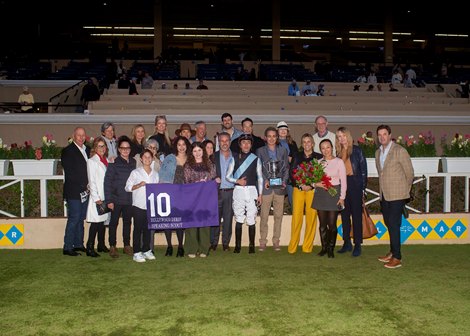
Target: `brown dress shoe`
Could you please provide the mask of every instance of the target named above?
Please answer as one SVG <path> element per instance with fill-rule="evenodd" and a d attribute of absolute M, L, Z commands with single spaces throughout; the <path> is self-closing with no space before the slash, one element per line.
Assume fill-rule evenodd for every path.
<path fill-rule="evenodd" d="M 392 258 L 392 253 L 389 253 L 384 256 L 378 257 L 378 260 L 384 263 L 388 263 Z"/>
<path fill-rule="evenodd" d="M 124 246 L 123 253 L 129 255 L 129 256 L 133 256 L 134 255 L 133 250 L 131 246 L 127 245 L 128 246 Z"/>
<path fill-rule="evenodd" d="M 117 249 L 115 246 L 111 246 L 110 249 L 109 255 L 113 258 L 118 258 L 119 256 Z"/>
<path fill-rule="evenodd" d="M 401 261 L 402 260 L 397 259 L 392 257 L 389 262 L 384 265 L 387 268 L 391 269 L 398 268 L 402 266 Z"/>

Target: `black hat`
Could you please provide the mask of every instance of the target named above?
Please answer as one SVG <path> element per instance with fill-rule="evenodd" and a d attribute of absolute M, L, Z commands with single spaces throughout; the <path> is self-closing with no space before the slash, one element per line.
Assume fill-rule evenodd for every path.
<path fill-rule="evenodd" d="M 249 140 L 252 144 L 253 142 L 253 138 L 251 134 L 247 134 L 245 133 L 238 137 L 238 144 L 240 144 L 242 140 Z"/>

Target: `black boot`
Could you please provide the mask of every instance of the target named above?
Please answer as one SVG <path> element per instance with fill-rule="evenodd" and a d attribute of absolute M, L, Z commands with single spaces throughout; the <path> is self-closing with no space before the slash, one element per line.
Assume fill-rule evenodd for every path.
<path fill-rule="evenodd" d="M 184 248 L 182 247 L 178 247 L 176 257 L 184 257 Z"/>
<path fill-rule="evenodd" d="M 255 233 L 256 233 L 255 229 L 255 225 L 251 225 L 250 227 L 249 225 L 249 254 L 251 254 L 255 253 Z"/>
<path fill-rule="evenodd" d="M 240 253 L 241 249 L 241 243 L 242 231 L 242 227 L 243 223 L 241 223 L 237 222 L 236 225 L 235 231 L 236 239 L 235 244 L 234 253 Z"/>
<path fill-rule="evenodd" d="M 328 230 L 328 257 L 330 258 L 334 258 L 334 250 L 336 242 L 337 235 L 337 231 L 336 226 L 335 228 Z"/>
<path fill-rule="evenodd" d="M 108 253 L 110 250 L 106 247 L 105 242 L 105 236 L 106 228 L 103 222 L 99 223 L 98 224 L 98 244 L 97 248 L 98 252 L 101 252 Z"/>
<path fill-rule="evenodd" d="M 168 246 L 166 250 L 165 256 L 172 256 L 173 252 L 173 248 L 172 246 Z"/>
<path fill-rule="evenodd" d="M 319 251 L 318 256 L 324 256 L 326 253 L 327 255 L 327 241 L 328 243 L 327 234 L 327 228 L 326 226 L 322 226 L 320 222 L 320 227 L 319 229 L 321 242 L 322 248 L 320 252 Z"/>
<path fill-rule="evenodd" d="M 349 238 L 344 238 L 343 236 L 344 242 L 344 243 L 341 249 L 336 252 L 341 254 L 343 253 L 352 251 L 352 246 L 351 242 Z"/>
<path fill-rule="evenodd" d="M 87 244 L 86 251 L 86 255 L 92 257 L 100 257 L 100 255 L 94 250 L 94 246 L 91 244 Z"/>

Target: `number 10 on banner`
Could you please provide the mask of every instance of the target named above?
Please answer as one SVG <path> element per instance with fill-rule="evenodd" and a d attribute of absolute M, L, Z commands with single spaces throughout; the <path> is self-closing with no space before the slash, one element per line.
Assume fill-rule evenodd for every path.
<path fill-rule="evenodd" d="M 157 212 L 159 217 L 166 217 L 170 215 L 171 213 L 171 198 L 169 194 L 165 193 L 161 193 L 157 194 L 156 199 L 154 193 L 150 193 L 148 197 L 149 204 L 150 208 L 150 217 L 155 217 Z"/>

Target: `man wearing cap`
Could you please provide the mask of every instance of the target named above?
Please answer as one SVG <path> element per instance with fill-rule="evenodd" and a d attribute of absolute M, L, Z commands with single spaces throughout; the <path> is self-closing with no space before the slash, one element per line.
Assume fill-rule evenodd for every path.
<path fill-rule="evenodd" d="M 230 161 L 226 177 L 227 181 L 235 185 L 233 193 L 233 209 L 236 220 L 236 229 L 235 227 L 236 239 L 234 253 L 240 253 L 241 249 L 242 227 L 245 220 L 248 226 L 249 238 L 249 253 L 255 253 L 255 228 L 257 212 L 257 208 L 262 202 L 261 195 L 263 187 L 263 179 L 261 162 L 257 156 L 250 152 L 253 139 L 251 135 L 247 134 L 243 134 L 237 139 L 240 147 L 240 153 L 235 154 Z"/>
<path fill-rule="evenodd" d="M 23 87 L 23 92 L 19 95 L 18 102 L 21 106 L 21 112 L 32 112 L 33 110 L 34 99 L 33 95 L 29 92 L 29 88 L 26 86 Z"/>
<path fill-rule="evenodd" d="M 264 140 L 260 137 L 257 136 L 253 134 L 253 121 L 252 119 L 247 117 L 241 121 L 242 131 L 245 134 L 249 134 L 253 137 L 253 142 L 251 150 L 252 153 L 256 153 L 256 149 L 263 147 L 265 144 Z M 230 146 L 231 151 L 239 153 L 239 149 L 238 142 L 233 142 Z"/>
<path fill-rule="evenodd" d="M 328 126 L 328 122 L 326 117 L 322 115 L 316 117 L 315 121 L 315 125 L 317 132 L 313 135 L 314 143 L 314 152 L 321 154 L 322 154 L 319 147 L 320 142 L 325 139 L 329 139 L 333 145 L 333 156 L 336 156 L 336 150 L 334 145 L 336 142 L 336 134 L 332 132 L 329 131 L 327 127 Z"/>
<path fill-rule="evenodd" d="M 196 142 L 202 142 L 209 139 L 207 137 L 207 132 L 206 123 L 203 121 L 197 121 L 195 124 L 195 134 L 189 139 L 191 143 Z"/>
<path fill-rule="evenodd" d="M 218 209 L 219 211 L 219 226 L 215 226 L 211 227 L 211 233 L 210 237 L 211 245 L 211 249 L 215 251 L 218 244 L 220 233 L 220 227 L 222 224 L 222 243 L 224 251 L 229 251 L 229 245 L 232 234 L 233 208 L 233 196 L 234 184 L 230 182 L 226 179 L 228 167 L 232 157 L 232 152 L 230 149 L 230 134 L 223 132 L 218 134 L 218 139 L 220 146 L 220 150 L 214 153 L 214 158 L 216 169 L 216 181 L 219 185 Z"/>
<path fill-rule="evenodd" d="M 231 114 L 229 113 L 223 113 L 221 117 L 222 124 L 222 128 L 221 132 L 225 132 L 229 134 L 231 137 L 231 141 L 237 139 L 241 134 L 242 136 L 243 132 L 233 126 L 233 119 Z M 220 149 L 219 148 L 218 140 L 217 137 L 217 133 L 215 137 L 214 135 L 216 146 L 216 150 Z"/>
<path fill-rule="evenodd" d="M 273 206 L 274 223 L 272 243 L 275 251 L 280 251 L 280 240 L 282 221 L 284 209 L 284 200 L 286 193 L 286 188 L 289 176 L 289 169 L 288 154 L 286 149 L 278 145 L 279 136 L 276 128 L 272 127 L 268 127 L 264 133 L 267 143 L 266 145 L 258 149 L 256 153 L 262 164 L 263 181 L 262 202 L 260 217 L 260 245 L 259 250 L 263 252 L 266 248 L 268 229 L 268 219 L 271 207 Z M 271 185 L 271 181 L 273 177 L 281 179 L 280 185 Z M 277 171 L 273 173 L 271 162 L 275 163 Z"/>

